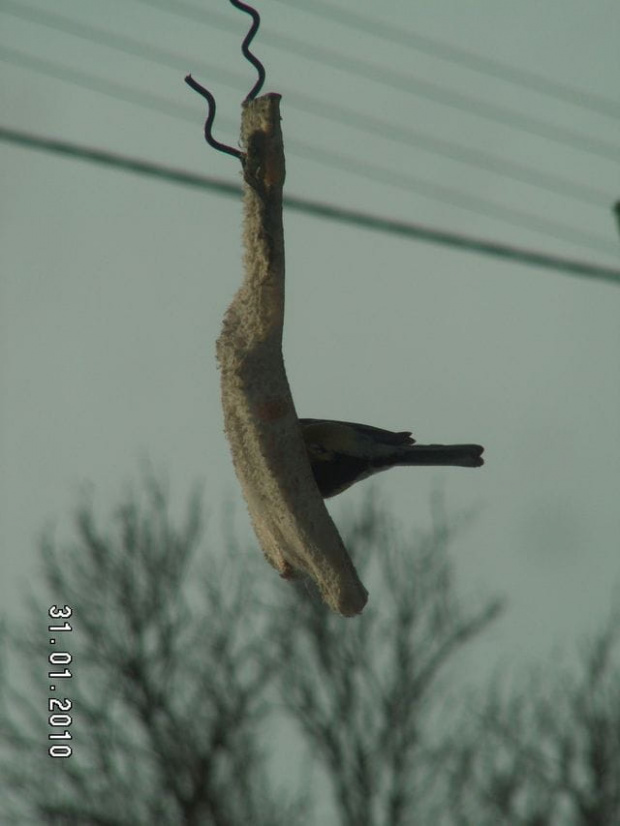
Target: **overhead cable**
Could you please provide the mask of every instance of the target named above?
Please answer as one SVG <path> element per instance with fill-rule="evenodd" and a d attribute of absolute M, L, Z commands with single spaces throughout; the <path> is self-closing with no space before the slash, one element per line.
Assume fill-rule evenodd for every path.
<path fill-rule="evenodd" d="M 283 200 L 287 208 L 310 215 L 439 245 L 499 258 L 521 264 L 558 271 L 567 274 L 591 278 L 620 286 L 620 269 L 590 263 L 442 230 L 373 215 L 293 196 L 288 196 Z M 212 191 L 230 197 L 240 198 L 242 190 L 238 184 L 128 157 L 95 148 L 82 146 L 65 141 L 38 136 L 15 129 L 0 126 L 0 140 L 31 149 L 54 153 L 103 165 L 191 187 Z"/>
<path fill-rule="evenodd" d="M 471 211 L 514 226 L 518 226 L 607 253 L 616 253 L 616 243 L 602 236 L 563 224 L 547 217 L 537 216 L 473 194 L 460 191 L 408 173 L 394 170 L 353 157 L 350 153 L 336 153 L 311 143 L 288 138 L 287 147 L 293 153 L 325 165 L 427 198 L 443 202 L 467 211 Z M 196 118 L 196 110 L 190 105 L 168 99 L 150 91 L 137 89 L 83 71 L 76 71 L 69 67 L 0 45 L 0 59 L 29 68 L 42 74 L 128 102 L 135 105 L 194 123 Z M 236 127 L 229 122 L 231 130 Z M 226 123 L 225 118 L 220 124 Z"/>
<path fill-rule="evenodd" d="M 288 107 L 316 115 L 329 121 L 353 128 L 357 133 L 366 132 L 386 140 L 480 169 L 487 173 L 509 178 L 543 190 L 570 197 L 592 206 L 599 207 L 609 200 L 608 195 L 595 187 L 569 180 L 542 169 L 533 167 L 433 134 L 410 128 L 390 121 L 366 111 L 358 111 L 340 103 L 331 103 L 321 98 L 284 87 L 280 89 Z M 188 64 L 187 55 L 181 55 L 129 36 L 90 25 L 61 14 L 31 7 L 13 0 L 3 0 L 0 11 L 115 50 L 185 72 Z M 204 60 L 191 60 L 192 65 L 212 81 L 217 81 L 236 89 L 245 87 L 245 76 Z"/>

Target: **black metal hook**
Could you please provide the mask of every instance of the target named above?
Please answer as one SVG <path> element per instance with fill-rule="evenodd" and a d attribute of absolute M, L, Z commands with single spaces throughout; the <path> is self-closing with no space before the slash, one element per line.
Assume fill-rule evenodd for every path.
<path fill-rule="evenodd" d="M 255 84 L 244 100 L 246 102 L 253 100 L 259 93 L 265 81 L 265 70 L 262 64 L 249 49 L 251 43 L 258 30 L 260 23 L 259 13 L 253 8 L 239 0 L 230 0 L 231 4 L 237 8 L 249 14 L 252 18 L 252 25 L 242 43 L 241 50 L 244 56 L 256 69 L 258 73 L 258 78 Z M 212 93 L 192 78 L 190 73 L 185 78 L 185 82 L 195 91 L 205 98 L 208 104 L 208 113 L 204 128 L 205 138 L 208 144 L 217 150 L 238 158 L 244 163 L 245 154 L 239 150 L 218 141 L 213 137 L 212 128 L 216 111 L 216 103 Z"/>
<path fill-rule="evenodd" d="M 251 16 L 253 21 L 251 27 L 242 43 L 241 49 L 242 53 L 246 58 L 256 69 L 258 73 L 258 78 L 254 86 L 248 94 L 244 101 L 253 100 L 259 93 L 265 81 L 265 70 L 263 65 L 250 51 L 249 47 L 260 26 L 260 17 L 258 12 L 253 8 L 239 0 L 230 0 L 231 4 L 237 8 L 247 13 Z"/>
<path fill-rule="evenodd" d="M 245 156 L 240 150 L 217 141 L 212 134 L 212 127 L 216 111 L 216 104 L 212 93 L 196 81 L 189 73 L 185 78 L 185 82 L 194 90 L 206 99 L 208 104 L 208 114 L 205 122 L 204 131 L 205 138 L 208 144 L 217 150 L 234 156 L 238 158 L 243 162 Z"/>

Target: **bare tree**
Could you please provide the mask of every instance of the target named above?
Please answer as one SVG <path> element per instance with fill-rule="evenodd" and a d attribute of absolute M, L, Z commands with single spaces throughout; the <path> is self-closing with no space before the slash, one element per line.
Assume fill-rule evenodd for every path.
<path fill-rule="evenodd" d="M 508 823 L 514 826 L 609 826 L 620 822 L 620 602 L 616 602 L 607 621 L 595 637 L 587 640 L 579 647 L 577 668 L 563 667 L 558 663 L 531 671 L 525 679 L 510 685 L 505 678 L 496 679 L 490 687 L 473 726 L 457 734 L 453 752 L 458 758 L 451 786 L 453 822 L 461 826 Z"/>
<path fill-rule="evenodd" d="M 0 660 L 12 672 L 0 680 L 0 780 L 5 790 L 0 802 L 0 818 L 12 824 L 139 826 L 143 824 L 222 826 L 310 823 L 317 790 L 309 783 L 295 796 L 278 788 L 267 762 L 266 738 L 285 711 L 297 727 L 308 765 L 324 775 L 332 794 L 333 823 L 375 826 L 438 822 L 445 805 L 449 763 L 447 728 L 457 655 L 485 629 L 501 609 L 498 601 L 483 601 L 470 608 L 457 595 L 448 548 L 466 520 L 448 523 L 436 499 L 432 529 L 405 542 L 372 498 L 348 520 L 347 540 L 376 597 L 362 616 L 346 620 L 328 611 L 308 582 L 292 588 L 290 582 L 274 578 L 266 595 L 249 574 L 254 559 L 262 582 L 269 582 L 256 551 L 238 547 L 230 530 L 226 532 L 227 566 L 206 548 L 198 494 L 194 495 L 180 528 L 170 516 L 167 495 L 161 485 L 148 479 L 144 493 L 126 499 L 103 530 L 89 501 L 76 514 L 74 540 L 69 546 L 47 536 L 42 545 L 44 594 L 31 602 L 32 623 L 21 636 L 9 635 L 10 649 Z M 51 605 L 71 607 L 71 617 L 48 618 Z M 70 746 L 71 757 L 49 757 L 49 746 Z M 198 552 L 209 569 L 200 577 Z M 71 709 L 53 705 L 70 698 Z M 57 676 L 66 667 L 71 676 Z"/>
<path fill-rule="evenodd" d="M 198 496 L 193 497 L 183 527 L 174 527 L 162 486 L 150 480 L 141 502 L 134 496 L 117 510 L 111 530 L 99 530 L 91 504 L 82 505 L 76 517 L 76 538 L 72 546 L 60 548 L 49 537 L 43 541 L 42 554 L 46 596 L 32 602 L 32 627 L 18 639 L 10 662 L 27 666 L 31 691 L 10 692 L 4 679 L 0 722 L 3 746 L 1 763 L 3 822 L 18 823 L 127 826 L 159 824 L 295 824 L 300 811 L 271 795 L 258 734 L 268 713 L 268 691 L 277 664 L 263 633 L 264 619 L 249 579 L 209 557 L 210 575 L 196 578 L 196 553 L 203 535 Z M 70 652 L 69 678 L 47 678 L 47 671 L 58 672 L 66 666 L 48 664 L 49 655 Z M 71 619 L 49 619 L 48 606 L 71 607 Z M 72 756 L 51 758 L 48 746 L 70 746 Z M 61 734 L 68 730 L 71 740 L 47 740 L 48 734 Z M 67 621 L 72 630 L 47 632 L 47 625 L 62 626 Z M 67 656 L 53 656 L 52 660 L 67 663 Z M 57 691 L 48 691 L 49 683 L 58 683 Z"/>
<path fill-rule="evenodd" d="M 281 694 L 285 705 L 310 747 L 311 753 L 323 769 L 331 788 L 337 822 L 343 826 L 396 826 L 415 823 L 435 823 L 446 794 L 442 781 L 446 773 L 445 728 L 439 719 L 448 712 L 449 694 L 442 679 L 455 657 L 491 623 L 501 609 L 499 600 L 485 601 L 475 607 L 464 607 L 457 594 L 447 548 L 465 522 L 459 519 L 449 528 L 439 499 L 435 500 L 433 527 L 429 531 L 405 541 L 370 498 L 344 535 L 357 566 L 372 584 L 373 599 L 360 617 L 347 621 L 326 612 L 317 595 L 303 586 L 289 596 L 286 614 L 278 616 L 273 635 L 279 641 Z"/>

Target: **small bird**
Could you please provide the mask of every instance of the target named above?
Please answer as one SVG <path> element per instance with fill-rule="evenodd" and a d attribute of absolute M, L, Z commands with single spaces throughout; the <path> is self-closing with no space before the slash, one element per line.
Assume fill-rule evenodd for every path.
<path fill-rule="evenodd" d="M 358 423 L 308 418 L 300 418 L 299 422 L 315 480 L 323 499 L 337 495 L 356 483 L 376 473 L 398 466 L 412 466 L 416 465 L 478 467 L 484 464 L 482 457 L 484 448 L 476 444 L 454 445 L 417 445 L 408 431 L 396 432 Z"/>

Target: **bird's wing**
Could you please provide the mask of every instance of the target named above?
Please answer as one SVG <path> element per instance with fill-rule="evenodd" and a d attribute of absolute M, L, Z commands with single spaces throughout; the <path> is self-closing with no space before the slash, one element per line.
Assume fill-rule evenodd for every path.
<path fill-rule="evenodd" d="M 360 436 L 369 439 L 378 444 L 399 446 L 412 445 L 415 441 L 409 431 L 396 432 L 359 423 L 325 419 L 302 418 L 298 419 L 304 431 L 304 438 L 308 441 L 315 433 L 318 438 L 323 439 L 326 435 L 331 435 L 342 440 L 343 444 L 350 440 Z"/>

